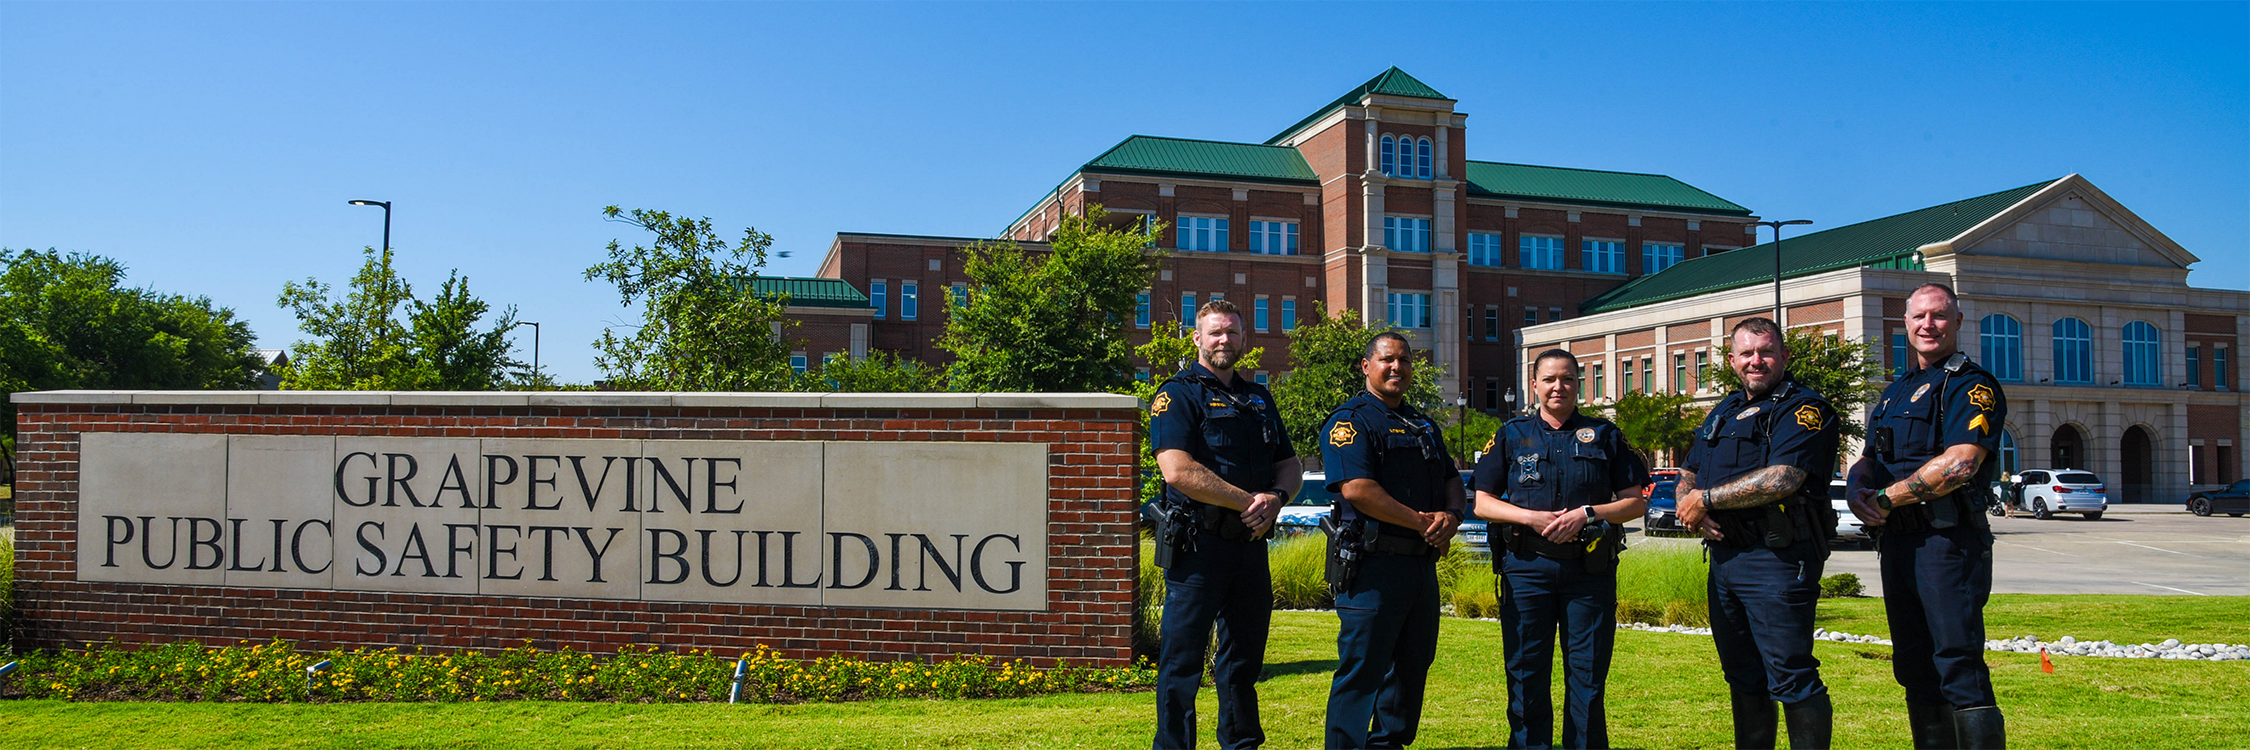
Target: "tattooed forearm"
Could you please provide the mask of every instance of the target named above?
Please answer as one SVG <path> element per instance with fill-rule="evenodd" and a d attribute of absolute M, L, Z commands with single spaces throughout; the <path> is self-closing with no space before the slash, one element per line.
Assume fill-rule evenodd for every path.
<path fill-rule="evenodd" d="M 1887 492 L 1894 502 L 1923 502 L 1949 495 L 1972 482 L 1985 457 L 1983 449 L 1972 445 L 1962 445 L 1952 448 L 1927 462 L 1904 480 L 1893 485 Z"/>
<path fill-rule="evenodd" d="M 1682 468 L 1675 489 L 1675 497 L 1683 497 L 1698 488 L 1695 473 Z"/>
<path fill-rule="evenodd" d="M 1705 503 L 1714 509 L 1739 509 L 1757 507 L 1773 503 L 1795 494 L 1805 481 L 1807 473 L 1799 467 L 1787 465 L 1776 465 L 1759 470 L 1705 491 Z"/>

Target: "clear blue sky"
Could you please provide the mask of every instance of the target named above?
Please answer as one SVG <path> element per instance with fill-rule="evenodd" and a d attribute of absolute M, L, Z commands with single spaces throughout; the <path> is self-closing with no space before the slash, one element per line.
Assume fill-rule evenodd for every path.
<path fill-rule="evenodd" d="M 604 326 L 633 322 L 609 286 L 580 280 L 610 239 L 641 239 L 599 213 L 608 204 L 711 217 L 732 238 L 754 225 L 792 254 L 768 272 L 808 276 L 838 231 L 991 236 L 1076 167 L 1132 133 L 1258 142 L 1393 64 L 1459 101 L 1475 159 L 1669 174 L 1773 218 L 1809 218 L 1830 227 L 2080 172 L 2201 258 L 2191 284 L 2250 289 L 2250 4 L 2186 4 L 1132 4 L 930 4 L 0 3 L 0 246 L 100 253 L 129 264 L 132 284 L 210 297 L 249 319 L 265 347 L 284 347 L 301 336 L 275 299 L 284 281 L 312 277 L 341 285 L 380 237 L 381 211 L 345 205 L 353 197 L 395 201 L 394 240 L 405 275 L 425 294 L 458 267 L 478 294 L 544 324 L 544 362 L 563 380 L 594 380 L 591 343 Z"/>

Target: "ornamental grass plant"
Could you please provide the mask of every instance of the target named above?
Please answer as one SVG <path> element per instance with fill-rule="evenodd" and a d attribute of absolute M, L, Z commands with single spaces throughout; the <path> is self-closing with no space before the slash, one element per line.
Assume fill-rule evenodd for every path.
<path fill-rule="evenodd" d="M 629 647 L 606 659 L 570 650 L 550 651 L 524 646 L 496 652 L 357 649 L 308 653 L 279 641 L 209 648 L 192 642 L 132 649 L 95 645 L 81 651 L 32 652 L 20 655 L 22 669 L 0 686 L 0 698 L 36 698 L 87 701 L 203 701 L 259 703 L 561 701 L 641 703 L 726 702 L 732 689 L 736 661 L 705 650 L 674 651 Z M 741 657 L 745 671 L 739 700 L 749 703 L 802 703 L 894 698 L 1018 698 L 1053 694 L 1137 689 L 1153 684 L 1153 671 L 1144 664 L 1117 668 L 1033 667 L 1020 660 L 999 662 L 979 656 L 932 663 L 864 661 L 840 656 L 798 661 L 762 645 Z M 307 670 L 325 660 L 325 670 Z"/>

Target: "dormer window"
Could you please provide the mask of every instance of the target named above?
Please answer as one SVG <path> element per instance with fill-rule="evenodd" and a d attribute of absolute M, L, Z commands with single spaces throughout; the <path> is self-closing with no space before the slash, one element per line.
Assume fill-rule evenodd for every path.
<path fill-rule="evenodd" d="M 1380 140 L 1380 172 L 1387 176 L 1407 178 L 1431 178 L 1434 152 L 1430 139 L 1384 134 Z"/>

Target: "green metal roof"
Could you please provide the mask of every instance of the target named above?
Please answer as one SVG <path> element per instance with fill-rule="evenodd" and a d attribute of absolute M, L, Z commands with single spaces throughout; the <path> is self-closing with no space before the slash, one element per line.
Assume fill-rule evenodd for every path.
<path fill-rule="evenodd" d="M 1315 112 L 1267 141 L 1267 145 L 1276 145 L 1339 108 L 1356 104 L 1370 94 L 1380 94 L 1451 101 L 1447 97 L 1394 66 Z"/>
<path fill-rule="evenodd" d="M 1079 168 L 1081 172 L 1119 172 L 1139 174 L 1202 175 L 1238 180 L 1318 184 L 1318 177 L 1295 148 L 1262 145 L 1134 135 Z"/>
<path fill-rule="evenodd" d="M 1749 216 L 1750 210 L 1668 176 L 1475 161 L 1466 161 L 1465 175 L 1472 196 L 1511 197 L 1526 199 L 1740 216 Z"/>
<path fill-rule="evenodd" d="M 873 305 L 868 297 L 844 280 L 828 278 L 788 277 L 769 277 L 759 276 L 749 279 L 753 293 L 762 296 L 788 295 L 788 306 L 857 309 L 871 309 Z"/>
<path fill-rule="evenodd" d="M 2018 188 L 1795 237 L 1785 237 L 1782 244 L 1782 277 L 1794 278 L 1854 267 L 1921 268 L 1918 247 L 1953 238 L 2053 183 L 2049 180 Z M 1656 274 L 1642 277 L 1580 304 L 1581 314 L 1593 314 L 1768 282 L 1774 277 L 1774 258 L 1772 242 L 1684 261 Z"/>

